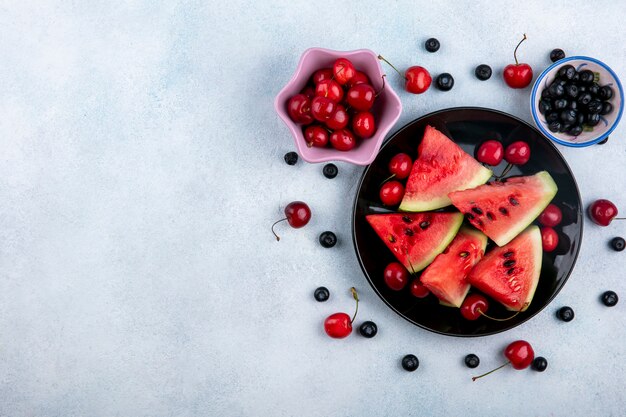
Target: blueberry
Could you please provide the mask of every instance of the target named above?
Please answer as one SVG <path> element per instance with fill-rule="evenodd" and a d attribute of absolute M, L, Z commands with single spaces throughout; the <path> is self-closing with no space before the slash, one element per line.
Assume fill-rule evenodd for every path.
<path fill-rule="evenodd" d="M 359 328 L 359 332 L 363 337 L 368 338 L 373 338 L 377 333 L 377 326 L 374 322 L 370 321 L 364 321 Z"/>
<path fill-rule="evenodd" d="M 439 90 L 444 91 L 448 91 L 452 89 L 454 84 L 454 80 L 451 74 L 447 73 L 443 73 L 439 75 L 438 75 L 436 79 L 436 85 Z"/>
<path fill-rule="evenodd" d="M 572 126 L 572 124 L 567 123 L 563 123 L 562 122 L 561 127 L 559 130 L 560 133 L 563 133 L 569 131 Z"/>
<path fill-rule="evenodd" d="M 403 357 L 401 363 L 403 368 L 407 371 L 412 372 L 416 370 L 419 366 L 419 361 L 417 357 L 415 355 L 411 354 L 407 354 L 407 355 Z"/>
<path fill-rule="evenodd" d="M 602 115 L 606 115 L 612 112 L 613 108 L 612 104 L 608 102 L 603 102 L 602 105 L 602 109 L 600 113 Z"/>
<path fill-rule="evenodd" d="M 580 94 L 577 99 L 578 103 L 585 106 L 593 99 L 590 93 L 586 92 L 587 93 Z"/>
<path fill-rule="evenodd" d="M 568 109 L 570 110 L 565 110 L 561 111 L 560 116 L 561 121 L 566 124 L 572 124 L 576 123 L 578 114 L 576 110 L 574 110 Z"/>
<path fill-rule="evenodd" d="M 320 234 L 319 239 L 319 243 L 325 248 L 331 248 L 335 246 L 337 242 L 337 238 L 335 234 L 333 232 L 329 231 L 325 231 Z"/>
<path fill-rule="evenodd" d="M 577 136 L 581 134 L 583 130 L 582 126 L 578 124 L 579 125 L 575 125 L 569 129 L 568 134 L 572 136 Z"/>
<path fill-rule="evenodd" d="M 586 118 L 585 125 L 592 127 L 597 125 L 599 123 L 600 119 L 600 115 L 598 114 L 590 113 L 592 114 L 588 114 Z"/>
<path fill-rule="evenodd" d="M 625 239 L 621 237 L 616 237 L 611 240 L 610 244 L 612 248 L 616 251 L 622 251 L 625 249 L 626 243 Z"/>
<path fill-rule="evenodd" d="M 542 99 L 544 100 L 540 100 L 539 105 L 539 110 L 541 114 L 543 114 L 548 113 L 552 111 L 552 103 L 548 100 Z"/>
<path fill-rule="evenodd" d="M 569 109 L 576 110 L 578 109 L 578 105 L 577 101 L 573 100 L 572 100 L 568 102 L 567 107 Z"/>
<path fill-rule="evenodd" d="M 603 106 L 601 101 L 596 99 L 594 99 L 588 103 L 587 108 L 587 109 L 589 113 L 600 113 L 602 110 Z"/>
<path fill-rule="evenodd" d="M 553 105 L 555 110 L 559 110 L 567 108 L 568 102 L 566 99 L 558 99 L 554 101 Z"/>
<path fill-rule="evenodd" d="M 572 80 L 572 79 L 576 73 L 576 72 L 575 68 L 571 65 L 567 64 L 560 67 L 557 73 L 557 76 L 561 79 L 568 80 Z"/>
<path fill-rule="evenodd" d="M 435 38 L 430 38 L 426 40 L 425 45 L 425 49 L 429 52 L 433 53 L 439 50 L 440 46 L 440 42 Z"/>
<path fill-rule="evenodd" d="M 287 164 L 292 166 L 296 164 L 298 160 L 298 155 L 297 153 L 292 151 L 293 152 L 289 152 L 284 155 L 284 159 Z"/>
<path fill-rule="evenodd" d="M 324 302 L 328 300 L 330 295 L 329 290 L 325 287 L 321 286 L 323 287 L 318 287 L 314 292 L 314 298 L 319 302 Z"/>
<path fill-rule="evenodd" d="M 609 86 L 608 85 L 600 88 L 599 93 L 598 93 L 600 98 L 605 101 L 608 100 L 612 98 L 614 94 L 613 89 Z"/>
<path fill-rule="evenodd" d="M 608 307 L 612 307 L 616 305 L 617 304 L 619 299 L 617 294 L 613 291 L 607 291 L 602 294 L 601 299 L 604 305 Z"/>
<path fill-rule="evenodd" d="M 559 79 L 557 78 L 553 83 L 560 85 L 564 87 L 570 80 L 566 79 Z"/>
<path fill-rule="evenodd" d="M 572 84 L 566 84 L 565 87 L 565 95 L 568 97 L 572 98 L 576 98 L 578 94 L 578 88 L 576 85 Z"/>
<path fill-rule="evenodd" d="M 581 112 L 579 112 L 577 116 L 577 119 L 576 124 L 581 125 L 583 125 L 586 119 L 585 115 Z"/>
<path fill-rule="evenodd" d="M 546 115 L 546 121 L 549 123 L 560 120 L 559 119 L 559 113 L 555 111 L 547 114 Z"/>
<path fill-rule="evenodd" d="M 568 322 L 572 321 L 574 318 L 574 312 L 572 308 L 568 306 L 565 306 L 560 308 L 557 312 L 557 317 L 563 321 Z"/>
<path fill-rule="evenodd" d="M 551 97 L 558 98 L 564 96 L 565 92 L 564 86 L 559 83 L 552 83 L 548 88 Z"/>
<path fill-rule="evenodd" d="M 546 359 L 543 357 L 536 357 L 533 362 L 531 366 L 533 370 L 540 372 L 544 372 L 546 369 L 548 364 Z"/>
<path fill-rule="evenodd" d="M 583 85 L 578 85 L 578 94 L 579 96 L 587 92 L 588 90 L 587 86 Z"/>
<path fill-rule="evenodd" d="M 338 173 L 338 169 L 336 165 L 331 163 L 327 164 L 323 167 L 323 174 L 326 178 L 331 179 L 335 178 L 336 177 Z"/>
<path fill-rule="evenodd" d="M 544 99 L 550 99 L 551 97 L 548 88 L 544 88 L 541 93 L 541 98 Z"/>
<path fill-rule="evenodd" d="M 593 72 L 589 70 L 584 70 L 580 72 L 580 82 L 584 84 L 590 85 L 594 82 L 595 76 Z"/>
<path fill-rule="evenodd" d="M 601 141 L 597 142 L 597 145 L 602 145 L 608 142 L 609 138 L 608 135 L 606 138 Z"/>
<path fill-rule="evenodd" d="M 572 79 L 573 82 L 578 83 L 580 79 L 580 75 L 576 70 L 576 72 L 573 78 Z"/>
<path fill-rule="evenodd" d="M 595 82 L 594 82 L 588 87 L 587 91 L 594 96 L 599 94 L 600 86 Z"/>
<path fill-rule="evenodd" d="M 549 123 L 548 127 L 551 132 L 556 133 L 560 131 L 561 127 L 561 123 L 558 121 L 553 121 Z M 558 118 L 558 113 L 557 116 Z"/>
<path fill-rule="evenodd" d="M 565 54 L 563 50 L 558 48 L 554 49 L 550 52 L 550 60 L 553 62 L 555 62 L 564 58 L 565 58 Z"/>
<path fill-rule="evenodd" d="M 465 364 L 468 368 L 475 368 L 479 366 L 480 361 L 478 356 L 474 354 L 467 354 L 464 360 Z"/>
<path fill-rule="evenodd" d="M 492 76 L 492 70 L 490 66 L 485 64 L 481 64 L 476 67 L 475 71 L 475 75 L 478 79 L 482 81 L 487 80 Z"/>

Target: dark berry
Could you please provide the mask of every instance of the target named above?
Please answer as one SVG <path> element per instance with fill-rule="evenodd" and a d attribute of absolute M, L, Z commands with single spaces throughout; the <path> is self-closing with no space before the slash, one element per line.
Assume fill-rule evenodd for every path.
<path fill-rule="evenodd" d="M 297 153 L 292 151 L 293 152 L 289 152 L 284 155 L 284 159 L 287 164 L 292 166 L 296 164 L 298 160 L 298 155 Z"/>
<path fill-rule="evenodd" d="M 565 95 L 570 98 L 576 98 L 578 94 L 578 88 L 576 85 L 572 84 L 566 84 L 565 87 Z"/>
<path fill-rule="evenodd" d="M 552 105 L 552 104 L 549 100 L 543 99 L 539 101 L 539 110 L 541 114 L 543 114 L 551 112 L 553 108 Z"/>
<path fill-rule="evenodd" d="M 606 115 L 612 112 L 613 108 L 612 104 L 608 102 L 604 102 L 602 105 L 602 109 L 600 113 L 602 115 Z"/>
<path fill-rule="evenodd" d="M 550 99 L 551 97 L 548 88 L 544 88 L 541 93 L 541 98 L 544 99 Z"/>
<path fill-rule="evenodd" d="M 560 67 L 557 73 L 557 77 L 558 77 L 563 80 L 571 80 L 573 79 L 576 72 L 575 68 L 571 65 L 567 64 Z"/>
<path fill-rule="evenodd" d="M 558 48 L 554 49 L 550 52 L 550 60 L 553 62 L 555 62 L 564 58 L 565 58 L 565 54 L 563 50 Z"/>
<path fill-rule="evenodd" d="M 556 133 L 560 131 L 562 126 L 560 122 L 558 121 L 553 121 L 549 123 L 548 127 L 551 132 Z"/>
<path fill-rule="evenodd" d="M 593 83 L 595 77 L 593 72 L 589 70 L 584 70 L 580 72 L 580 81 L 581 83 L 589 85 Z"/>
<path fill-rule="evenodd" d="M 412 354 L 408 354 L 402 358 L 402 362 L 401 363 L 403 368 L 407 371 L 412 372 L 416 370 L 419 366 L 419 362 L 418 358 L 414 355 Z"/>
<path fill-rule="evenodd" d="M 546 121 L 549 123 L 560 120 L 559 119 L 559 113 L 555 111 L 555 112 L 548 113 L 546 116 Z"/>
<path fill-rule="evenodd" d="M 364 321 L 359 328 L 359 332 L 363 337 L 368 338 L 373 338 L 377 333 L 377 326 L 374 322 L 370 321 Z"/>
<path fill-rule="evenodd" d="M 587 92 L 588 90 L 587 86 L 586 85 L 582 85 L 578 84 L 578 89 L 579 95 L 580 95 Z"/>
<path fill-rule="evenodd" d="M 338 169 L 336 165 L 331 163 L 327 164 L 323 167 L 323 175 L 327 178 L 332 179 L 336 177 L 338 173 Z"/>
<path fill-rule="evenodd" d="M 429 52 L 433 53 L 439 50 L 440 46 L 440 42 L 435 38 L 430 38 L 426 40 L 425 45 L 425 49 Z"/>
<path fill-rule="evenodd" d="M 625 249 L 626 243 L 625 239 L 621 237 L 616 237 L 611 240 L 610 244 L 612 248 L 616 251 L 622 251 Z"/>
<path fill-rule="evenodd" d="M 468 354 L 465 358 L 464 360 L 465 364 L 468 368 L 475 368 L 479 366 L 480 361 L 478 356 L 474 354 Z"/>
<path fill-rule="evenodd" d="M 547 364 L 547 360 L 543 357 L 536 357 L 533 362 L 531 366 L 533 370 L 540 372 L 544 372 L 547 368 L 548 362 Z"/>
<path fill-rule="evenodd" d="M 618 295 L 613 291 L 607 291 L 603 293 L 601 298 L 604 305 L 608 307 L 612 307 L 615 306 L 618 302 Z"/>
<path fill-rule="evenodd" d="M 577 98 L 578 103 L 581 105 L 585 106 L 589 104 L 593 98 L 590 93 L 586 92 L 587 93 L 580 94 Z"/>
<path fill-rule="evenodd" d="M 314 298 L 319 302 L 324 302 L 328 300 L 330 295 L 329 290 L 325 287 L 318 287 L 314 292 Z"/>
<path fill-rule="evenodd" d="M 565 92 L 565 90 L 564 86 L 559 83 L 556 83 L 556 82 L 551 84 L 548 88 L 551 97 L 558 98 L 564 96 Z"/>
<path fill-rule="evenodd" d="M 447 73 L 443 73 L 439 75 L 438 75 L 436 79 L 436 85 L 439 90 L 444 91 L 448 91 L 452 89 L 454 84 L 454 80 L 451 74 Z"/>
<path fill-rule="evenodd" d="M 600 115 L 596 113 L 592 113 L 587 115 L 585 123 L 586 125 L 591 127 L 595 126 L 599 123 L 600 119 Z"/>
<path fill-rule="evenodd" d="M 600 113 L 602 110 L 603 106 L 601 101 L 596 99 L 594 99 L 588 103 L 587 108 L 587 109 L 589 113 Z"/>
<path fill-rule="evenodd" d="M 612 98 L 614 94 L 613 89 L 609 86 L 604 86 L 600 88 L 599 93 L 599 97 L 603 100 L 608 100 Z"/>
<path fill-rule="evenodd" d="M 589 87 L 588 85 L 587 92 L 595 96 L 599 94 L 600 86 L 595 82 L 593 82 Z"/>
<path fill-rule="evenodd" d="M 329 231 L 325 231 L 320 234 L 319 239 L 319 243 L 325 248 L 331 248 L 336 245 L 337 241 L 337 237 L 336 236 L 333 232 Z"/>
<path fill-rule="evenodd" d="M 596 144 L 601 145 L 602 145 L 607 143 L 609 139 L 609 137 L 606 137 L 606 138 L 601 141 L 600 141 Z"/>
<path fill-rule="evenodd" d="M 560 113 L 560 117 L 561 121 L 565 124 L 571 124 L 569 125 L 576 123 L 578 114 L 576 110 L 570 110 L 564 110 Z"/>
<path fill-rule="evenodd" d="M 568 306 L 565 306 L 560 308 L 557 312 L 557 317 L 563 321 L 568 322 L 572 321 L 574 318 L 574 312 L 572 308 Z"/>
<path fill-rule="evenodd" d="M 487 80 L 492 76 L 492 70 L 490 66 L 485 64 L 481 64 L 476 67 L 475 71 L 475 75 L 478 79 L 482 81 Z"/>
<path fill-rule="evenodd" d="M 578 105 L 577 101 L 573 100 L 572 100 L 568 102 L 567 107 L 569 109 L 576 110 L 578 109 Z"/>
<path fill-rule="evenodd" d="M 558 99 L 554 101 L 554 109 L 557 110 L 565 109 L 567 107 L 568 103 L 569 102 L 565 99 Z"/>
<path fill-rule="evenodd" d="M 572 136 L 578 136 L 582 133 L 583 129 L 581 125 L 575 125 L 571 127 L 567 133 Z"/>
<path fill-rule="evenodd" d="M 584 123 L 586 119 L 585 115 L 581 112 L 579 112 L 577 116 L 577 119 L 576 124 L 580 125 L 584 124 Z"/>
<path fill-rule="evenodd" d="M 572 126 L 571 124 L 566 123 L 562 123 L 560 128 L 559 131 L 561 133 L 569 131 Z"/>

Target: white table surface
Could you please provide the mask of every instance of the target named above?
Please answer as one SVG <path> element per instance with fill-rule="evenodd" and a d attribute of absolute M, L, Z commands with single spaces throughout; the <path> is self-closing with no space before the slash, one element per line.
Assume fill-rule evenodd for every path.
<path fill-rule="evenodd" d="M 320 165 L 285 165 L 282 154 L 295 148 L 290 135 L 273 110 L 273 98 L 293 72 L 302 51 L 313 45 L 345 50 L 369 47 L 404 68 L 419 63 L 435 74 L 449 71 L 455 78 L 454 90 L 445 93 L 432 89 L 421 97 L 399 92 L 405 109 L 396 127 L 433 110 L 462 105 L 493 107 L 529 121 L 528 90 L 508 90 L 498 74 L 512 59 L 512 50 L 524 31 L 529 36 L 518 55 L 538 73 L 549 64 L 548 53 L 553 47 L 603 60 L 626 80 L 624 2 L 569 1 L 567 7 L 553 2 L 413 2 L 258 2 L 137 2 L 3 2 L 0 13 L 0 416 L 347 416 L 428 415 L 439 416 L 621 416 L 625 414 L 626 358 L 626 252 L 614 253 L 606 246 L 609 238 L 626 234 L 626 221 L 602 228 L 586 222 L 581 255 L 568 283 L 550 306 L 526 324 L 496 336 L 468 339 L 445 337 L 417 328 L 396 315 L 374 294 L 359 269 L 350 237 L 351 203 L 362 168 L 340 163 L 336 180 L 323 178 Z M 606 145 L 581 150 L 560 148 L 576 175 L 585 205 L 597 198 L 609 198 L 626 213 L 625 124 L 620 125 Z M 529 340 L 550 363 L 545 373 L 507 369 L 473 384 L 462 357 L 472 352 L 481 356 L 480 372 L 503 362 L 502 347 L 518 338 Z M 374 319 L 380 333 L 370 341 L 356 335 L 341 341 L 326 338 L 321 325 L 326 314 L 353 308 L 348 289 L 355 285 L 362 297 L 359 320 Z M 301 231 L 278 227 L 284 239 L 277 243 L 268 229 L 286 203 L 296 199 L 309 202 L 314 219 Z M 332 229 L 339 235 L 339 246 L 327 251 L 316 242 L 319 232 Z M 496 74 L 487 83 L 475 80 L 472 69 L 479 63 L 490 63 Z M 623 299 L 614 309 L 605 308 L 597 299 L 605 289 L 614 289 Z M 419 356 L 419 371 L 407 374 L 398 364 L 406 352 Z M 577 315 L 571 324 L 557 321 L 553 312 L 562 305 L 572 305 Z M 333 293 L 326 304 L 314 302 L 311 292 L 323 284 Z M 422 42 L 433 35 L 442 42 L 439 53 L 425 53 Z M 400 80 L 389 71 L 389 79 L 400 92 Z"/>

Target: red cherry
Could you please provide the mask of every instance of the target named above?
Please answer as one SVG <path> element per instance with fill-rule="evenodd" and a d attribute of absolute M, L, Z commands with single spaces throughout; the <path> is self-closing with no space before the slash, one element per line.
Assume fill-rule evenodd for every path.
<path fill-rule="evenodd" d="M 339 84 L 344 85 L 353 78 L 356 73 L 356 70 L 352 62 L 345 58 L 339 58 L 334 62 L 333 69 L 334 78 Z"/>
<path fill-rule="evenodd" d="M 336 107 L 336 103 L 332 100 L 327 97 L 316 96 L 311 103 L 311 113 L 314 118 L 319 121 L 323 122 L 327 121 L 331 117 L 334 112 Z"/>
<path fill-rule="evenodd" d="M 562 220 L 562 213 L 559 207 L 554 204 L 549 204 L 540 215 L 538 219 L 541 224 L 548 227 L 554 227 L 558 225 Z"/>
<path fill-rule="evenodd" d="M 365 111 L 369 110 L 372 106 L 374 102 L 376 93 L 374 89 L 371 85 L 367 84 L 359 84 L 354 86 L 348 90 L 346 100 L 349 105 L 353 108 L 360 111 Z"/>
<path fill-rule="evenodd" d="M 329 80 L 324 80 L 318 83 L 315 90 L 315 95 L 318 96 L 326 97 L 337 103 L 340 102 L 343 97 L 344 93 L 342 87 L 336 81 L 328 79 Z"/>
<path fill-rule="evenodd" d="M 384 205 L 391 206 L 395 206 L 401 202 L 404 194 L 404 186 L 398 181 L 392 180 L 394 181 L 389 181 L 383 184 L 380 190 L 380 198 Z"/>
<path fill-rule="evenodd" d="M 348 124 L 349 120 L 349 116 L 344 106 L 339 104 L 336 107 L 335 111 L 330 118 L 326 123 L 329 129 L 336 130 L 345 128 Z"/>
<path fill-rule="evenodd" d="M 391 289 L 395 291 L 399 291 L 403 289 L 406 285 L 408 281 L 409 277 L 409 273 L 403 265 L 398 262 L 390 262 L 386 267 L 383 274 L 386 285 Z"/>
<path fill-rule="evenodd" d="M 525 33 L 523 39 L 519 42 L 514 51 L 515 64 L 509 64 L 504 68 L 503 77 L 507 85 L 512 88 L 525 88 L 531 83 L 533 74 L 531 66 L 525 63 L 519 63 L 516 56 L 516 51 L 523 41 L 527 39 Z"/>
<path fill-rule="evenodd" d="M 531 153 L 529 145 L 523 141 L 517 141 L 507 146 L 504 155 L 504 159 L 511 164 L 516 165 L 522 165 L 528 162 Z"/>
<path fill-rule="evenodd" d="M 306 128 L 304 132 L 304 136 L 308 147 L 324 147 L 329 143 L 329 138 L 328 131 L 322 127 L 318 125 L 313 125 Z"/>
<path fill-rule="evenodd" d="M 412 295 L 418 298 L 423 298 L 427 297 L 430 293 L 430 292 L 427 287 L 422 284 L 419 280 L 420 279 L 416 279 L 411 283 L 410 287 L 410 291 Z"/>
<path fill-rule="evenodd" d="M 357 70 L 354 76 L 348 81 L 347 86 L 349 88 L 359 84 L 371 84 L 369 79 L 367 75 L 366 74 L 362 72 Z"/>
<path fill-rule="evenodd" d="M 465 299 L 462 304 L 460 308 L 460 312 L 462 316 L 466 319 L 471 321 L 476 320 L 481 316 L 481 312 L 486 313 L 488 309 L 489 305 L 487 299 L 483 296 L 479 294 L 469 294 Z"/>
<path fill-rule="evenodd" d="M 356 139 L 351 131 L 347 129 L 340 129 L 334 131 L 330 136 L 330 142 L 332 147 L 340 151 L 348 151 L 352 149 L 356 146 Z"/>
<path fill-rule="evenodd" d="M 527 368 L 531 365 L 534 359 L 534 351 L 531 345 L 527 342 L 523 340 L 518 340 L 509 344 L 504 351 L 504 355 L 508 360 L 507 362 L 499 367 L 479 376 L 472 377 L 472 381 L 476 380 L 492 373 L 510 364 L 514 369 L 519 370 Z"/>
<path fill-rule="evenodd" d="M 549 227 L 541 227 L 542 245 L 544 252 L 551 252 L 556 249 L 558 245 L 559 239 L 557 232 L 553 228 Z"/>
<path fill-rule="evenodd" d="M 311 100 L 315 97 L 315 89 L 311 86 L 307 86 L 299 93 L 304 95 Z"/>
<path fill-rule="evenodd" d="M 332 69 L 330 68 L 324 68 L 316 71 L 314 73 L 312 77 L 312 81 L 315 85 L 319 84 L 322 80 L 332 79 L 333 77 Z"/>
<path fill-rule="evenodd" d="M 324 330 L 331 338 L 346 338 L 352 331 L 352 324 L 358 312 L 358 307 L 359 299 L 355 288 L 352 286 L 351 291 L 353 297 L 356 302 L 356 307 L 355 312 L 352 318 L 345 313 L 335 313 L 327 317 L 324 322 Z"/>
<path fill-rule="evenodd" d="M 302 94 L 297 94 L 289 99 L 287 106 L 288 113 L 291 119 L 296 123 L 305 124 L 309 124 L 313 122 L 312 109 L 312 103 L 306 95 Z"/>
<path fill-rule="evenodd" d="M 275 236 L 278 242 L 280 240 L 279 236 L 274 232 L 274 226 L 278 223 L 287 220 L 290 226 L 294 228 L 300 228 L 305 226 L 309 221 L 311 217 L 311 211 L 308 205 L 301 201 L 293 201 L 286 206 L 284 210 L 285 218 L 279 220 L 275 222 L 272 226 L 272 232 Z"/>
<path fill-rule="evenodd" d="M 610 201 L 605 199 L 599 199 L 594 202 L 589 206 L 588 210 L 588 214 L 592 221 L 597 224 L 601 226 L 608 226 L 614 219 L 618 220 L 622 220 L 625 218 L 615 218 L 618 214 L 618 210 L 616 206 Z"/>
<path fill-rule="evenodd" d="M 408 177 L 411 171 L 412 167 L 412 159 L 408 154 L 404 153 L 399 153 L 394 156 L 391 159 L 388 166 L 389 172 L 394 175 L 396 179 L 404 179 Z"/>
<path fill-rule="evenodd" d="M 358 112 L 353 118 L 352 123 L 352 129 L 356 135 L 362 138 L 369 138 L 374 135 L 375 131 L 375 124 L 374 117 L 371 112 Z"/>
<path fill-rule="evenodd" d="M 409 92 L 415 94 L 420 94 L 425 92 L 430 86 L 432 81 L 432 77 L 426 69 L 420 66 L 411 66 L 405 73 L 405 80 L 406 78 L 405 89 Z"/>
<path fill-rule="evenodd" d="M 487 140 L 481 144 L 477 152 L 476 158 L 480 162 L 493 166 L 497 166 L 502 160 L 504 155 L 504 151 L 502 143 L 496 140 Z"/>

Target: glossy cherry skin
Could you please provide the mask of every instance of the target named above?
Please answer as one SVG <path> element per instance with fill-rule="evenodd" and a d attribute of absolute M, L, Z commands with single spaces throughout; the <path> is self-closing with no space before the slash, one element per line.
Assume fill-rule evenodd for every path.
<path fill-rule="evenodd" d="M 344 85 L 353 78 L 356 73 L 356 70 L 352 62 L 345 58 L 339 58 L 334 62 L 333 69 L 334 78 L 339 84 Z"/>
<path fill-rule="evenodd" d="M 519 370 L 527 368 L 531 365 L 534 359 L 534 351 L 531 345 L 527 342 L 523 340 L 518 340 L 513 342 L 507 346 L 504 352 L 504 356 L 508 359 L 513 368 Z"/>
<path fill-rule="evenodd" d="M 409 277 L 409 273 L 403 265 L 398 262 L 392 262 L 387 265 L 384 271 L 384 280 L 387 286 L 391 289 L 395 291 L 400 291 L 405 287 L 408 282 Z"/>
<path fill-rule="evenodd" d="M 508 162 L 514 165 L 522 165 L 528 162 L 531 154 L 529 145 L 523 141 L 517 141 L 512 143 L 506 147 L 504 155 L 504 159 Z"/>
<path fill-rule="evenodd" d="M 322 122 L 326 122 L 331 117 L 334 112 L 336 108 L 336 103 L 332 100 L 326 97 L 316 96 L 311 102 L 311 113 L 313 117 L 317 120 Z"/>
<path fill-rule="evenodd" d="M 313 125 L 306 128 L 304 132 L 304 136 L 308 147 L 324 147 L 329 143 L 329 138 L 328 131 L 322 127 L 318 125 Z"/>
<path fill-rule="evenodd" d="M 290 203 L 285 207 L 284 212 L 288 222 L 292 228 L 299 228 L 303 227 L 310 221 L 311 215 L 311 211 L 308 205 L 301 201 L 295 201 Z"/>
<path fill-rule="evenodd" d="M 469 294 L 465 299 L 462 304 L 460 308 L 460 312 L 462 316 L 466 319 L 471 321 L 476 320 L 481 316 L 480 312 L 486 313 L 489 305 L 487 299 L 483 296 L 479 294 Z"/>
<path fill-rule="evenodd" d="M 432 82 L 432 78 L 428 71 L 424 68 L 420 66 L 413 66 L 408 68 L 405 74 L 406 81 L 405 85 L 405 89 L 409 92 L 415 94 L 419 94 L 423 93 L 428 90 Z"/>
<path fill-rule="evenodd" d="M 347 93 L 346 100 L 349 106 L 359 111 L 368 111 L 373 105 L 375 98 L 375 90 L 371 85 L 367 84 L 358 84 L 349 89 Z"/>
<path fill-rule="evenodd" d="M 371 112 L 364 111 L 366 112 L 360 112 L 354 115 L 352 121 L 352 129 L 354 133 L 358 136 L 362 138 L 369 138 L 373 136 L 376 130 L 375 125 L 374 117 Z"/>
<path fill-rule="evenodd" d="M 420 279 L 416 279 L 411 283 L 410 287 L 410 291 L 412 295 L 418 298 L 423 298 L 427 297 L 430 293 L 430 292 L 427 287 L 422 284 L 419 280 Z"/>
<path fill-rule="evenodd" d="M 542 245 L 544 252 L 551 252 L 557 248 L 559 241 L 558 233 L 551 227 L 541 227 Z"/>
<path fill-rule="evenodd" d="M 344 338 L 350 335 L 352 331 L 352 325 L 351 320 L 349 315 L 341 312 L 342 313 L 335 313 L 327 317 L 324 322 L 324 330 L 330 337 L 339 339 Z"/>
<path fill-rule="evenodd" d="M 318 96 L 326 97 L 337 103 L 341 101 L 344 95 L 344 92 L 340 84 L 333 80 L 328 79 L 320 82 L 316 85 L 315 91 L 315 95 Z"/>
<path fill-rule="evenodd" d="M 398 153 L 392 157 L 389 163 L 388 168 L 390 173 L 394 175 L 396 179 L 404 179 L 408 177 L 411 171 L 413 162 L 411 158 L 408 154 L 404 153 Z"/>
<path fill-rule="evenodd" d="M 349 116 L 344 106 L 339 104 L 336 107 L 335 111 L 330 118 L 326 121 L 326 125 L 333 130 L 343 129 L 348 125 L 349 121 Z"/>
<path fill-rule="evenodd" d="M 559 207 L 554 204 L 549 204 L 540 215 L 538 219 L 541 224 L 548 227 L 554 227 L 558 225 L 562 220 L 562 213 Z"/>
<path fill-rule="evenodd" d="M 291 119 L 296 123 L 305 124 L 309 124 L 313 122 L 312 109 L 312 102 L 306 95 L 302 94 L 297 94 L 289 99 L 287 106 L 288 113 Z"/>
<path fill-rule="evenodd" d="M 592 221 L 597 224 L 601 226 L 608 226 L 614 218 L 618 215 L 618 211 L 616 206 L 610 201 L 605 199 L 600 199 L 595 201 L 589 206 L 588 210 L 588 214 Z"/>
<path fill-rule="evenodd" d="M 356 85 L 361 84 L 371 84 L 369 78 L 366 74 L 362 72 L 357 70 L 355 74 L 346 84 L 348 88 L 350 88 Z"/>
<path fill-rule="evenodd" d="M 314 87 L 310 86 L 307 86 L 302 90 L 300 94 L 302 94 L 306 96 L 311 100 L 315 97 L 315 91 Z"/>
<path fill-rule="evenodd" d="M 504 80 L 509 87 L 517 89 L 524 88 L 528 86 L 531 82 L 533 77 L 533 72 L 531 66 L 525 63 L 520 63 L 518 64 L 510 64 L 505 67 L 503 72 L 503 76 Z"/>
<path fill-rule="evenodd" d="M 334 131 L 330 136 L 330 142 L 332 147 L 340 151 L 348 151 L 352 149 L 356 146 L 356 139 L 354 135 L 350 130 L 346 129 L 340 129 Z"/>
<path fill-rule="evenodd" d="M 319 84 L 321 81 L 325 80 L 332 79 L 333 74 L 331 68 L 324 68 L 316 71 L 314 73 L 312 77 L 312 80 L 315 85 Z"/>
<path fill-rule="evenodd" d="M 496 140 L 487 140 L 481 144 L 477 151 L 476 158 L 478 161 L 491 166 L 496 166 L 502 161 L 504 154 L 504 149 L 502 143 Z"/>
<path fill-rule="evenodd" d="M 404 186 L 398 181 L 389 181 L 385 183 L 381 186 L 379 196 L 384 205 L 391 206 L 397 205 L 401 202 L 404 195 Z"/>

